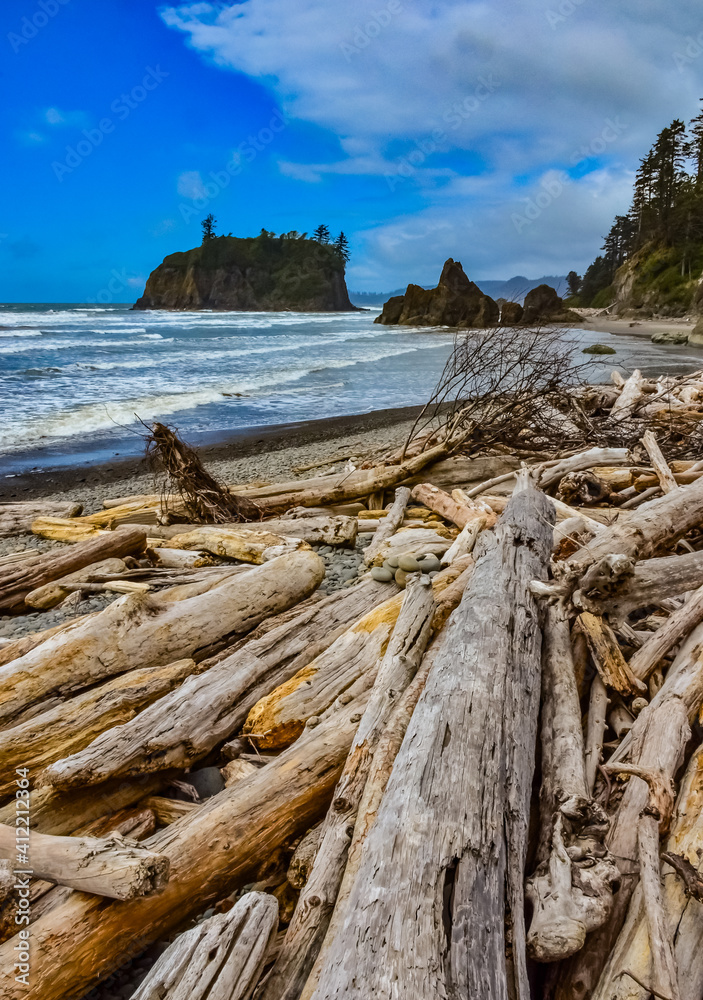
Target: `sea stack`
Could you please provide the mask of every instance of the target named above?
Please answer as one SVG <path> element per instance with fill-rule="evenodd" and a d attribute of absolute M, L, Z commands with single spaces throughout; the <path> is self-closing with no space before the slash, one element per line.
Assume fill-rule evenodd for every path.
<path fill-rule="evenodd" d="M 499 307 L 495 301 L 482 293 L 478 286 L 467 277 L 460 262 L 450 259 L 445 262 L 437 288 L 427 290 L 415 284 L 409 284 L 404 295 L 391 297 L 384 305 L 382 313 L 373 322 L 386 325 L 441 326 L 459 328 L 485 328 L 499 325 Z"/>
<path fill-rule="evenodd" d="M 332 245 L 302 238 L 280 238 L 264 232 L 254 239 L 222 236 L 205 240 L 202 245 L 187 251 L 170 254 L 149 276 L 143 295 L 134 305 L 134 309 L 323 312 L 355 311 L 347 293 L 344 261 Z"/>

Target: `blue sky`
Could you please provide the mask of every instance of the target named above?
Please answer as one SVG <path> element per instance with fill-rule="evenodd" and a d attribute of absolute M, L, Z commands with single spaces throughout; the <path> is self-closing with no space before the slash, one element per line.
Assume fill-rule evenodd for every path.
<path fill-rule="evenodd" d="M 199 243 L 199 219 L 212 210 L 223 232 L 245 237 L 266 229 L 310 231 L 321 221 L 349 235 L 353 254 L 346 279 L 353 290 L 383 290 L 436 280 L 445 257 L 456 257 L 474 279 L 582 271 L 594 257 L 615 213 L 627 210 L 634 170 L 659 129 L 676 116 L 691 118 L 703 93 L 703 13 L 698 4 L 637 0 L 548 0 L 478 3 L 471 0 L 357 0 L 352 4 L 322 0 L 251 0 L 167 5 L 138 0 L 4 0 L 0 14 L 0 143 L 4 170 L 0 219 L 0 301 L 132 301 L 164 255 Z"/>

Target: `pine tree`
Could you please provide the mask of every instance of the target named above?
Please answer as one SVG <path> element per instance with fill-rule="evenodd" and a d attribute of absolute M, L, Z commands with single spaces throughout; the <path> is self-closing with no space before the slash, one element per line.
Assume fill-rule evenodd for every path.
<path fill-rule="evenodd" d="M 208 240 L 215 238 L 215 230 L 216 220 L 213 214 L 209 213 L 201 223 L 202 231 L 202 243 L 204 243 Z"/>
<path fill-rule="evenodd" d="M 348 241 L 343 231 L 342 230 L 334 243 L 334 248 L 338 255 L 343 259 L 345 263 L 348 262 L 350 258 L 350 254 Z"/>
<path fill-rule="evenodd" d="M 574 297 L 578 295 L 581 285 L 581 279 L 577 272 L 573 270 L 567 274 L 567 283 L 568 293 L 570 297 Z"/>
<path fill-rule="evenodd" d="M 312 239 L 321 244 L 329 244 L 330 232 L 328 226 L 321 224 L 315 230 L 313 234 Z"/>

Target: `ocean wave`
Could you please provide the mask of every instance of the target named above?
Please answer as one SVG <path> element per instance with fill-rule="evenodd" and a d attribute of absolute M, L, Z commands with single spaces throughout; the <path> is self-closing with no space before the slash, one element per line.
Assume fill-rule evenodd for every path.
<path fill-rule="evenodd" d="M 0 338 L 27 338 L 40 337 L 44 334 L 40 329 L 18 329 L 16 330 L 0 330 Z"/>
<path fill-rule="evenodd" d="M 12 354 L 33 351 L 48 351 L 70 349 L 77 349 L 93 347 L 99 348 L 112 347 L 138 346 L 145 347 L 144 340 L 106 341 L 88 341 L 72 339 L 63 341 L 44 341 L 23 345 L 6 345 L 0 346 L 0 354 Z M 176 338 L 162 338 L 161 343 L 173 343 Z"/>

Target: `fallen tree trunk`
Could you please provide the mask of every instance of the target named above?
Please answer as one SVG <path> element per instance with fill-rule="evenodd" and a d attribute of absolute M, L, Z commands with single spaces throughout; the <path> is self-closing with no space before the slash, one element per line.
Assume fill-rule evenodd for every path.
<path fill-rule="evenodd" d="M 317 587 L 324 577 L 324 562 L 310 549 L 290 553 L 240 575 L 230 577 L 205 593 L 172 603 L 167 590 L 163 595 L 131 595 L 116 601 L 98 615 L 55 635 L 24 656 L 0 668 L 0 720 L 9 720 L 28 706 L 53 694 L 78 689 L 136 667 L 158 665 L 191 655 L 197 650 L 230 633 L 245 634 L 270 615 L 290 607 L 306 597 Z"/>
<path fill-rule="evenodd" d="M 19 534 L 31 533 L 33 520 L 42 516 L 53 516 L 63 518 L 74 518 L 82 512 L 82 505 L 69 501 L 59 501 L 39 500 L 24 502 L 12 502 L 0 505 L 0 537 L 8 537 Z"/>
<path fill-rule="evenodd" d="M 247 1000 L 260 975 L 278 927 L 278 904 L 274 896 L 259 892 L 249 892 L 238 900 L 232 909 L 225 913 L 213 916 L 177 937 L 159 958 L 133 996 L 132 1000 L 210 1000 Z"/>
<path fill-rule="evenodd" d="M 243 528 L 217 524 L 200 526 L 190 531 L 174 536 L 160 547 L 164 548 L 205 550 L 215 555 L 258 565 L 301 547 L 305 543 L 300 539 L 289 538 L 260 528 L 243 529 Z"/>
<path fill-rule="evenodd" d="M 0 732 L 0 799 L 15 791 L 15 768 L 27 768 L 32 787 L 39 783 L 42 770 L 56 761 L 82 750 L 104 731 L 128 721 L 149 704 L 164 696 L 189 676 L 200 672 L 193 660 L 186 659 L 169 664 L 130 671 L 76 696 L 22 724 Z"/>
<path fill-rule="evenodd" d="M 665 655 L 703 621 L 703 586 L 700 586 L 681 609 L 673 613 L 667 620 L 633 655 L 629 661 L 629 668 L 635 676 L 645 681 Z"/>
<path fill-rule="evenodd" d="M 106 558 L 121 557 L 141 552 L 146 548 L 146 538 L 142 532 L 131 529 L 122 529 L 61 550 L 45 553 L 38 559 L 0 572 L 0 611 L 18 613 L 26 608 L 25 597 L 31 592 L 44 585 Z"/>
<path fill-rule="evenodd" d="M 637 405 L 644 394 L 644 381 L 640 369 L 635 369 L 625 382 L 620 394 L 611 407 L 610 416 L 611 422 L 622 422 L 631 418 Z"/>
<path fill-rule="evenodd" d="M 31 832 L 29 836 L 28 866 L 35 877 L 89 893 L 118 900 L 130 900 L 161 891 L 168 881 L 169 873 L 168 857 L 134 845 L 118 837 L 101 839 L 92 837 L 60 837 Z M 0 825 L 0 858 L 16 861 L 18 831 L 13 827 Z"/>
<path fill-rule="evenodd" d="M 637 983 L 654 984 L 654 972 L 642 887 L 638 887 L 633 896 L 624 925 L 614 946 L 593 996 L 593 1000 L 646 1000 L 650 992 Z M 674 956 L 678 972 L 681 1000 L 699 1000 L 703 992 L 703 963 L 699 960 L 703 943 L 703 911 L 700 901 L 687 891 L 687 885 L 674 869 L 665 864 L 663 878 L 663 902 L 668 924 L 673 931 Z M 674 821 L 666 843 L 666 853 L 689 862 L 699 877 L 703 872 L 703 811 L 700 807 L 703 794 L 703 751 L 699 748 L 690 761 L 680 788 Z"/>
<path fill-rule="evenodd" d="M 632 574 L 621 579 L 619 586 L 615 587 L 607 583 L 600 592 L 597 584 L 586 593 L 580 592 L 579 603 L 596 613 L 607 613 L 612 620 L 623 620 L 633 611 L 649 605 L 656 605 L 667 598 L 675 597 L 703 586 L 703 551 L 639 561 L 634 567 Z"/>
<path fill-rule="evenodd" d="M 374 539 L 364 552 L 364 562 L 367 566 L 371 565 L 386 541 L 392 535 L 403 522 L 406 507 L 410 498 L 410 490 L 405 487 L 399 487 L 395 492 L 395 499 L 380 527 L 375 531 Z"/>
<path fill-rule="evenodd" d="M 409 726 L 376 819 L 364 846 L 363 856 L 340 929 L 331 944 L 314 995 L 315 1000 L 340 996 L 382 1000 L 410 995 L 418 1000 L 457 995 L 504 998 L 511 989 L 518 998 L 528 998 L 523 919 L 523 877 L 538 709 L 541 641 L 536 605 L 528 590 L 530 579 L 546 575 L 554 517 L 548 499 L 536 491 L 522 472 L 512 498 L 494 533 L 484 533 L 482 549 L 461 604 L 450 620 L 446 637 Z M 510 969 L 506 968 L 505 911 L 510 910 L 513 928 Z"/>
<path fill-rule="evenodd" d="M 91 575 L 97 573 L 118 574 L 126 568 L 123 560 L 116 558 L 109 558 L 87 566 L 55 581 L 34 589 L 25 596 L 25 604 L 34 609 L 48 609 L 62 602 L 72 591 L 70 585 L 85 581 Z"/>
<path fill-rule="evenodd" d="M 253 706 L 278 683 L 287 680 L 336 641 L 351 623 L 370 611 L 389 590 L 385 585 L 368 580 L 349 590 L 336 593 L 304 609 L 278 626 L 251 640 L 203 674 L 189 678 L 178 690 L 151 705 L 130 722 L 104 733 L 84 750 L 47 768 L 42 780 L 63 788 L 97 783 L 118 774 L 135 774 L 177 766 L 189 766 L 238 729 Z"/>
<path fill-rule="evenodd" d="M 429 483 L 423 483 L 414 487 L 412 493 L 413 498 L 438 513 L 444 518 L 451 521 L 461 529 L 465 527 L 472 521 L 483 518 L 488 527 L 492 527 L 496 520 L 496 516 L 487 511 L 478 504 L 467 499 L 467 503 L 459 503 L 453 497 Z"/>
<path fill-rule="evenodd" d="M 398 698 L 408 686 L 416 672 L 430 636 L 434 605 L 429 579 L 419 576 L 408 585 L 397 621 L 386 652 L 379 666 L 375 682 L 334 795 L 332 805 L 322 826 L 321 841 L 311 873 L 301 893 L 281 950 L 274 966 L 256 994 L 257 1000 L 297 1000 L 318 954 L 328 927 L 344 872 L 353 828 L 375 750 Z"/>
<path fill-rule="evenodd" d="M 170 880 L 162 893 L 134 901 L 109 903 L 83 893 L 73 893 L 63 902 L 32 924 L 32 969 L 30 989 L 15 981 L 13 941 L 0 945 L 0 994 L 6 1000 L 65 1000 L 82 996 L 100 979 L 209 904 L 251 881 L 282 844 L 300 835 L 324 815 L 356 729 L 359 705 L 349 704 L 255 774 L 219 793 L 183 819 L 151 838 L 149 848 L 170 860 Z"/>
<path fill-rule="evenodd" d="M 611 466 L 627 464 L 631 459 L 627 448 L 594 448 L 579 453 L 543 469 L 539 478 L 539 484 L 542 489 L 547 489 L 568 474 L 574 472 L 581 471 L 600 466 Z"/>

